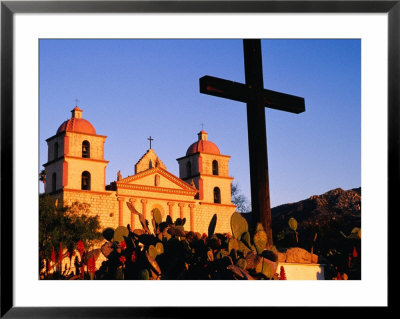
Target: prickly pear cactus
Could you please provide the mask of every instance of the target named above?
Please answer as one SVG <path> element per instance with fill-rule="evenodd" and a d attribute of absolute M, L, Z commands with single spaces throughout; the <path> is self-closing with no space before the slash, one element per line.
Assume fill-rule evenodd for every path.
<path fill-rule="evenodd" d="M 259 231 L 264 231 L 264 227 L 263 227 L 262 223 L 258 222 L 256 226 L 256 232 Z"/>
<path fill-rule="evenodd" d="M 240 267 L 242 269 L 246 269 L 247 263 L 245 259 L 241 258 L 236 261 L 236 266 Z"/>
<path fill-rule="evenodd" d="M 150 245 L 148 249 L 148 252 L 151 257 L 155 259 L 157 255 L 157 251 L 155 246 L 154 245 Z"/>
<path fill-rule="evenodd" d="M 349 237 L 357 239 L 361 239 L 361 229 L 357 227 L 356 227 L 354 228 L 353 228 Z"/>
<path fill-rule="evenodd" d="M 235 249 L 236 251 L 240 250 L 240 244 L 239 240 L 238 240 L 235 238 L 230 238 L 228 242 L 228 252 L 231 252 L 232 249 Z"/>
<path fill-rule="evenodd" d="M 288 222 L 289 227 L 294 231 L 297 231 L 297 228 L 298 224 L 295 218 L 291 217 Z"/>
<path fill-rule="evenodd" d="M 172 225 L 173 223 L 172 219 L 170 215 L 167 215 L 166 219 L 166 223 L 169 225 Z"/>
<path fill-rule="evenodd" d="M 211 262 L 214 261 L 214 256 L 212 250 L 208 250 L 207 253 L 207 260 Z"/>
<path fill-rule="evenodd" d="M 255 250 L 254 246 L 252 246 L 252 249 L 248 248 L 241 240 L 239 243 L 239 250 L 242 252 L 243 256 L 247 256 L 247 255 L 250 251 L 254 249 Z"/>
<path fill-rule="evenodd" d="M 158 242 L 155 246 L 155 248 L 158 256 L 159 255 L 164 253 L 164 247 L 162 243 Z"/>
<path fill-rule="evenodd" d="M 208 229 L 208 237 L 211 237 L 214 233 L 217 221 L 217 216 L 218 215 L 214 214 L 210 222 Z"/>
<path fill-rule="evenodd" d="M 261 258 L 258 263 L 255 270 L 256 270 L 257 273 L 260 273 L 267 277 L 269 279 L 271 279 L 274 275 L 276 271 L 277 267 L 277 263 L 264 258 Z"/>
<path fill-rule="evenodd" d="M 114 229 L 109 227 L 107 228 L 105 228 L 102 233 L 103 237 L 108 241 L 112 241 L 114 236 Z"/>
<path fill-rule="evenodd" d="M 251 247 L 251 243 L 250 234 L 249 232 L 245 232 L 245 234 L 244 232 L 241 238 L 241 242 L 242 242 L 249 248 Z"/>
<path fill-rule="evenodd" d="M 296 220 L 292 217 L 291 217 L 288 222 L 290 228 L 295 232 L 296 236 L 296 241 L 298 244 L 298 234 L 297 230 L 298 224 Z"/>
<path fill-rule="evenodd" d="M 153 230 L 156 234 L 157 230 L 157 225 L 155 219 L 153 217 L 152 221 L 151 219 L 152 223 Z"/>
<path fill-rule="evenodd" d="M 236 212 L 232 214 L 231 219 L 231 227 L 234 238 L 239 239 L 242 237 L 243 233 L 248 232 L 248 224 L 245 218 L 239 213 Z"/>
<path fill-rule="evenodd" d="M 127 237 L 129 233 L 129 230 L 124 226 L 118 226 L 114 232 L 114 238 L 113 236 L 114 241 L 116 241 L 120 242 L 124 241 L 124 236 Z"/>
<path fill-rule="evenodd" d="M 256 250 L 260 256 L 266 247 L 268 240 L 268 238 L 266 232 L 262 230 L 258 231 L 254 234 L 253 240 Z"/>
<path fill-rule="evenodd" d="M 112 245 L 112 243 L 108 241 L 109 242 L 105 242 L 101 247 L 101 251 L 106 258 L 110 255 L 113 250 Z"/>
<path fill-rule="evenodd" d="M 159 209 L 156 208 L 152 210 L 154 221 L 155 219 L 156 224 L 161 224 L 162 220 L 162 218 L 161 213 Z"/>
<path fill-rule="evenodd" d="M 145 253 L 147 260 L 151 266 L 154 271 L 159 275 L 161 274 L 161 269 L 156 260 L 147 252 L 145 252 Z"/>

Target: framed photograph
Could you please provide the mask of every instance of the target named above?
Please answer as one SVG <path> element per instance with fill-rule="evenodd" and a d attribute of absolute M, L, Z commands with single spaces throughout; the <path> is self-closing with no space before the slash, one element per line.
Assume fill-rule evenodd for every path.
<path fill-rule="evenodd" d="M 1 8 L 1 292 L 1 317 L 52 317 L 62 315 L 69 317 L 183 317 L 187 306 L 205 313 L 210 306 L 221 315 L 229 306 L 245 313 L 247 307 L 289 307 L 295 311 L 303 307 L 389 307 L 389 218 L 398 207 L 394 193 L 399 186 L 399 88 L 400 2 L 367 1 L 83 1 L 1 1 Z M 362 193 L 362 270 L 360 280 L 291 281 L 207 280 L 124 280 L 40 280 L 38 267 L 39 205 L 38 193 L 57 193 L 59 184 L 73 195 L 88 189 L 100 198 L 106 190 L 114 193 L 110 208 L 102 218 L 124 225 L 129 222 L 139 228 L 140 218 L 131 217 L 131 206 L 149 214 L 185 218 L 193 231 L 199 225 L 193 216 L 205 216 L 210 209 L 199 210 L 196 200 L 210 193 L 210 205 L 221 204 L 227 210 L 235 210 L 232 201 L 224 202 L 225 188 L 236 177 L 254 208 L 258 203 L 253 200 L 265 184 L 255 169 L 267 164 L 260 151 L 266 143 L 258 137 L 265 131 L 265 115 L 246 113 L 245 103 L 251 100 L 252 88 L 249 62 L 257 59 L 247 56 L 262 44 L 263 66 L 272 72 L 261 75 L 262 90 L 253 93 L 274 109 L 302 113 L 309 99 L 323 115 L 305 118 L 308 128 L 295 123 L 296 113 L 286 125 L 282 117 L 266 128 L 279 126 L 281 132 L 294 137 L 272 135 L 272 149 L 282 157 L 269 162 L 278 172 L 270 172 L 272 207 L 301 200 L 315 194 L 312 186 L 353 188 Z M 83 158 L 93 158 L 93 169 L 104 172 L 100 181 L 85 170 L 74 185 L 71 168 L 81 162 L 69 147 L 70 168 L 57 166 L 56 160 L 60 151 L 58 137 L 84 118 L 83 133 L 90 137 L 78 146 Z M 154 206 L 152 195 L 141 195 L 148 200 L 137 200 L 127 190 L 139 188 L 130 183 L 152 168 L 151 183 L 167 192 L 164 180 L 179 187 L 180 206 L 170 200 L 163 206 Z M 187 159 L 198 152 L 217 155 L 208 175 L 201 170 L 189 175 Z M 219 175 L 220 185 L 202 185 L 204 179 Z M 46 186 L 38 182 L 43 165 L 46 169 Z M 228 110 L 218 106 L 223 104 L 242 105 Z M 228 175 L 222 176 L 232 155 Z M 58 170 L 69 177 L 58 180 Z M 333 129 L 328 133 L 322 133 L 329 124 Z M 283 64 L 283 68 L 275 69 L 275 63 Z M 297 160 L 308 165 L 292 165 Z M 185 197 L 194 196 L 193 203 Z"/>

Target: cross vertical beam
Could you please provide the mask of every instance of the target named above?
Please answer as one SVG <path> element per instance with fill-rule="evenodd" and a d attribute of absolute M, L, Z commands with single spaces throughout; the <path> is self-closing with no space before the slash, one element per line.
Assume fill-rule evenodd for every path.
<path fill-rule="evenodd" d="M 152 142 L 154 139 L 150 136 L 151 137 L 147 138 L 150 142 L 150 150 L 152 147 L 151 146 Z"/>
<path fill-rule="evenodd" d="M 200 92 L 202 93 L 247 103 L 247 119 L 249 152 L 251 187 L 252 215 L 254 222 L 261 222 L 268 236 L 268 245 L 272 247 L 273 241 L 271 223 L 271 216 L 267 148 L 265 114 L 264 107 L 280 110 L 297 114 L 301 113 L 305 111 L 305 103 L 304 98 L 283 93 L 269 90 L 263 88 L 263 79 L 261 49 L 261 40 L 243 40 L 244 55 L 245 77 L 246 83 L 244 84 L 209 76 L 203 76 L 200 80 Z"/>
<path fill-rule="evenodd" d="M 250 169 L 252 211 L 255 221 L 261 222 L 268 236 L 268 245 L 273 245 L 273 241 L 271 223 L 271 216 L 269 182 L 266 133 L 265 112 L 263 93 L 264 88 L 263 81 L 261 50 L 261 40 L 243 40 L 245 72 L 245 77 L 246 85 L 253 90 L 253 98 L 247 101 L 247 115 L 248 137 Z"/>

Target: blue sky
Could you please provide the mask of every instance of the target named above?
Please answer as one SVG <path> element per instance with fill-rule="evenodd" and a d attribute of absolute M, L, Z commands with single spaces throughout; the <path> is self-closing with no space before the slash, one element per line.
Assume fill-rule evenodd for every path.
<path fill-rule="evenodd" d="M 40 94 L 39 171 L 47 160 L 47 138 L 55 134 L 59 125 L 70 117 L 77 98 L 84 117 L 93 124 L 98 134 L 108 136 L 105 145 L 105 159 L 109 161 L 106 178 L 107 184 L 115 179 L 119 169 L 124 177 L 133 174 L 135 164 L 149 147 L 148 136 L 154 137 L 152 147 L 172 174 L 178 175 L 177 158 L 184 156 L 189 145 L 196 141 L 202 122 L 209 139 L 217 144 L 222 154 L 231 155 L 230 172 L 244 194 L 250 199 L 250 187 L 246 111 L 246 104 L 199 93 L 199 77 L 209 75 L 244 83 L 243 47 L 242 40 L 230 40 L 40 40 L 39 83 Z M 266 108 L 266 117 L 271 206 L 297 201 L 339 187 L 347 189 L 361 186 L 361 40 L 262 40 L 264 88 L 305 97 L 306 111 L 299 115 Z"/>

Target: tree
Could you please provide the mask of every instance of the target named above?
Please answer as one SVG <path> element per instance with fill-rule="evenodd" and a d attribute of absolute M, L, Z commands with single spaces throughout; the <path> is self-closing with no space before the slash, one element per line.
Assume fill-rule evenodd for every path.
<path fill-rule="evenodd" d="M 46 181 L 46 172 L 45 170 L 41 170 L 41 172 L 39 174 L 39 181 L 43 182 L 44 186 L 45 189 Z"/>
<path fill-rule="evenodd" d="M 236 211 L 243 213 L 246 213 L 251 211 L 251 205 L 249 201 L 240 191 L 241 191 L 239 187 L 238 183 L 232 183 L 231 186 L 231 200 L 233 204 L 237 206 Z"/>
<path fill-rule="evenodd" d="M 89 208 L 90 204 L 74 202 L 71 206 L 65 206 L 58 202 L 58 200 L 47 194 L 41 194 L 39 197 L 39 262 L 41 263 L 46 259 L 50 259 L 53 247 L 57 248 L 62 242 L 62 246 L 68 249 L 71 258 L 77 243 L 80 239 L 84 243 L 87 248 L 92 247 L 98 241 L 102 239 L 102 234 L 100 230 L 100 222 L 98 216 L 88 216 L 90 212 Z"/>

